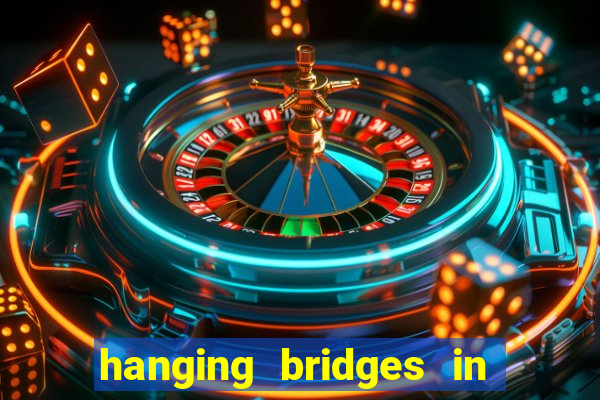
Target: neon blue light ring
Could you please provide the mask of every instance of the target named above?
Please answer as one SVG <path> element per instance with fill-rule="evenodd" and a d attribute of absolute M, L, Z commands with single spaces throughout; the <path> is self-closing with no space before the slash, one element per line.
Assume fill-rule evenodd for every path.
<path fill-rule="evenodd" d="M 366 290 L 391 284 L 418 276 L 433 268 L 433 265 L 412 269 L 384 280 L 373 282 L 343 286 L 344 285 L 336 284 L 334 286 L 306 287 L 262 286 L 256 285 L 230 280 L 220 279 L 212 275 L 197 272 L 178 265 L 173 265 L 177 270 L 200 279 L 204 280 L 227 287 L 231 287 L 239 289 L 262 292 L 279 293 L 299 294 L 340 293 L 344 292 Z"/>
<path fill-rule="evenodd" d="M 120 187 L 115 170 L 114 161 L 114 146 L 116 135 L 116 131 L 110 143 L 108 158 L 108 170 L 109 186 L 117 201 L 125 211 L 152 234 L 178 247 L 202 256 L 239 264 L 279 269 L 311 269 L 345 267 L 363 264 L 382 262 L 394 258 L 401 258 L 406 255 L 426 248 L 430 243 L 438 241 L 448 241 L 458 231 L 469 224 L 489 206 L 494 195 L 501 185 L 503 166 L 500 147 L 497 138 L 493 135 L 494 157 L 494 165 L 491 172 L 492 176 L 484 181 L 475 193 L 479 194 L 489 183 L 487 189 L 472 208 L 468 209 L 465 213 L 439 230 L 424 238 L 384 251 L 348 257 L 304 260 L 298 260 L 286 258 L 263 257 L 232 253 L 187 240 L 157 225 L 140 213 L 130 202 Z M 465 208 L 470 201 L 470 197 L 463 200 L 457 207 Z"/>

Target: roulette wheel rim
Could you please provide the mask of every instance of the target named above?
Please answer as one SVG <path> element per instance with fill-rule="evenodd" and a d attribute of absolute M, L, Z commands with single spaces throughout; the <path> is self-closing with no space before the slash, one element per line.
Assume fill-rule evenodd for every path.
<path fill-rule="evenodd" d="M 443 196 L 435 205 L 412 216 L 409 224 L 397 224 L 392 235 L 384 229 L 372 232 L 367 245 L 362 246 L 346 235 L 318 239 L 335 243 L 319 248 L 314 241 L 310 252 L 306 251 L 304 239 L 285 238 L 274 248 L 271 238 L 257 235 L 253 237 L 251 246 L 240 245 L 240 233 L 227 231 L 217 226 L 199 223 L 195 229 L 188 226 L 185 232 L 197 235 L 198 240 L 190 241 L 174 234 L 172 229 L 163 230 L 160 223 L 155 223 L 146 216 L 159 216 L 165 212 L 164 199 L 158 199 L 149 184 L 141 190 L 131 191 L 126 190 L 144 180 L 143 174 L 133 153 L 138 149 L 137 136 L 160 109 L 189 88 L 211 83 L 215 81 L 247 76 L 264 69 L 281 72 L 292 67 L 282 67 L 280 63 L 257 64 L 199 77 L 191 75 L 178 79 L 146 96 L 126 117 L 112 140 L 106 154 L 107 163 L 98 165 L 98 175 L 107 174 L 107 190 L 114 198 L 112 203 L 117 203 L 125 209 L 125 215 L 132 216 L 152 231 L 161 233 L 164 239 L 187 250 L 220 260 L 269 268 L 294 269 L 342 268 L 360 264 L 370 264 L 408 255 L 431 244 L 431 237 L 419 240 L 417 246 L 410 225 L 433 231 L 441 229 L 435 222 L 447 218 L 446 213 L 463 209 L 472 199 L 465 200 L 465 193 L 483 197 L 470 212 L 460 217 L 460 226 L 464 229 L 469 221 L 473 227 L 473 214 L 489 208 L 491 198 L 497 196 L 501 178 L 506 181 L 515 180 L 515 170 L 511 162 L 502 162 L 500 155 L 501 142 L 477 110 L 452 93 L 447 93 L 424 78 L 411 76 L 411 84 L 424 93 L 435 93 L 434 100 L 444 107 L 448 104 L 455 106 L 451 112 L 455 115 L 457 109 L 463 111 L 458 120 L 467 126 L 473 151 L 471 155 L 471 165 L 484 165 L 492 168 L 468 168 L 458 184 L 467 187 L 465 191 L 456 190 Z M 355 73 L 380 76 L 374 69 L 343 63 L 328 63 L 320 68 L 326 71 L 340 69 L 345 73 Z M 164 219 L 171 226 L 182 226 L 189 221 L 189 215 L 177 209 Z M 503 204 L 505 214 L 512 212 L 515 198 Z M 385 252 L 372 252 L 380 243 L 387 243 L 390 249 Z M 141 212 L 145 199 L 153 195 L 157 200 L 144 205 L 150 212 Z M 384 77 L 385 82 L 403 85 L 407 83 L 390 77 Z M 445 230 L 446 237 L 459 230 L 455 224 Z M 341 248 L 353 250 L 353 256 L 340 256 Z M 125 175 L 117 177 L 117 171 L 129 171 Z M 218 248 L 206 246 L 201 243 L 214 243 Z M 390 236 L 403 239 L 390 242 Z M 256 255 L 256 248 L 261 249 L 262 255 Z M 485 159 L 492 154 L 494 160 Z M 139 209 L 132 207 L 131 203 L 138 205 Z"/>
<path fill-rule="evenodd" d="M 564 152 L 559 148 L 550 135 L 510 107 L 505 107 L 504 116 L 510 123 L 531 136 L 539 145 L 550 153 L 558 164 L 568 169 L 572 175 L 575 184 L 581 189 L 586 207 L 592 216 L 594 226 L 597 226 L 597 217 L 589 189 L 580 173 L 568 163 L 568 159 Z M 564 298 L 553 308 L 552 312 L 544 317 L 525 332 L 510 340 L 507 349 L 511 352 L 536 337 L 563 313 L 569 305 L 576 297 L 579 290 L 583 285 L 594 265 L 594 255 L 597 248 L 597 231 L 592 230 L 590 237 L 590 251 L 586 254 L 581 273 Z M 32 291 L 34 296 L 55 319 L 86 343 L 90 344 L 90 336 L 84 331 L 54 308 L 37 288 L 29 276 L 19 250 L 19 245 L 15 229 L 11 229 L 10 240 L 18 270 L 28 288 Z M 14 226 L 14 219 L 23 204 L 24 197 L 33 180 L 32 175 L 28 174 L 19 188 L 13 207 L 12 226 Z M 44 165 L 55 150 L 75 136 L 73 135 L 62 139 L 49 146 L 39 157 L 39 164 Z"/>
<path fill-rule="evenodd" d="M 597 220 L 596 211 L 591 194 L 583 176 L 569 164 L 567 156 L 556 144 L 552 136 L 510 107 L 505 107 L 503 116 L 514 126 L 528 134 L 553 157 L 556 162 L 568 172 L 568 176 L 573 178 L 574 184 L 580 188 L 587 211 L 592 215 L 593 228 L 590 234 L 590 244 L 580 273 L 564 297 L 553 306 L 552 310 L 522 332 L 511 338 L 507 343 L 507 353 L 511 354 L 537 338 L 561 316 L 576 299 L 580 291 L 594 267 L 594 260 L 597 247 Z M 25 284 L 37 301 L 45 310 L 49 314 L 67 330 L 89 347 L 93 347 L 93 337 L 82 326 L 65 316 L 50 303 L 39 290 L 28 274 L 27 268 L 20 252 L 16 229 L 11 229 L 10 240 L 17 268 L 23 279 Z M 26 177 L 19 188 L 13 207 L 13 215 L 10 226 L 14 226 L 14 219 L 22 204 L 27 191 L 33 181 L 32 170 Z M 47 148 L 39 157 L 39 164 L 44 165 L 55 150 L 73 137 L 68 137 Z M 297 394 L 289 393 L 289 397 L 320 397 L 322 393 L 314 392 L 308 395 L 304 393 Z M 363 392 L 344 392 L 332 394 L 336 396 L 348 396 L 361 395 Z M 253 396 L 259 394 L 255 392 L 246 392 L 242 395 Z"/>
<path fill-rule="evenodd" d="M 66 142 L 72 139 L 76 135 L 70 135 L 49 145 L 38 157 L 37 162 L 28 171 L 18 189 L 13 203 L 9 233 L 9 240 L 16 268 L 28 290 L 42 308 L 58 323 L 84 344 L 92 348 L 94 344 L 94 337 L 84 329 L 60 312 L 43 294 L 32 279 L 27 267 L 22 253 L 15 221 L 25 201 L 28 192 L 31 188 L 34 180 L 33 175 L 38 166 L 45 166 L 55 152 Z M 584 285 L 595 265 L 595 256 L 598 245 L 598 221 L 596 209 L 590 189 L 578 169 L 570 169 L 575 184 L 581 191 L 585 207 L 591 216 L 593 229 L 590 230 L 590 244 L 579 275 L 564 297 L 536 324 L 526 331 L 511 339 L 507 343 L 507 353 L 511 354 L 538 336 L 561 316 L 577 297 L 579 292 Z M 564 167 L 568 165 L 568 157 L 547 131 L 542 127 L 529 119 L 513 108 L 507 107 L 504 111 L 505 116 L 510 124 L 521 130 L 534 139 L 560 165 Z M 319 392 L 310 392 L 319 397 Z M 341 395 L 351 395 L 347 391 Z M 301 393 L 301 397 L 306 397 L 306 393 Z M 249 395 L 254 395 L 250 392 L 243 392 Z"/>

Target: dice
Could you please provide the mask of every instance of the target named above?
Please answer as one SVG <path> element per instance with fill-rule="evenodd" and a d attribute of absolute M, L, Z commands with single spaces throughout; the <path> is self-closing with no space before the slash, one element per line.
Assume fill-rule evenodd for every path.
<path fill-rule="evenodd" d="M 419 4 L 419 0 L 377 0 L 377 6 L 380 11 L 396 16 L 399 16 L 409 18 L 415 18 L 417 14 Z"/>
<path fill-rule="evenodd" d="M 185 67 L 206 63 L 211 53 L 211 47 L 216 39 L 216 17 L 213 11 L 209 11 L 206 18 L 199 17 L 185 12 L 181 18 L 174 17 L 166 14 L 163 18 L 163 23 L 160 27 L 160 33 L 162 37 L 163 54 L 167 59 L 172 61 Z"/>
<path fill-rule="evenodd" d="M 27 112 L 31 122 L 42 143 L 47 143 L 66 135 L 91 129 L 97 126 L 110 103 L 118 87 L 118 81 L 91 25 L 87 24 L 73 43 L 54 50 L 36 64 L 13 88 Z"/>
<path fill-rule="evenodd" d="M 502 53 L 502 58 L 505 65 L 520 79 L 524 81 L 533 82 L 538 77 L 543 75 L 547 72 L 548 66 L 547 59 L 552 50 L 554 42 L 552 38 L 541 31 L 531 23 L 526 21 L 521 26 L 518 33 L 508 44 L 504 49 Z"/>
<path fill-rule="evenodd" d="M 45 388 L 45 356 L 39 322 L 37 317 L 19 286 L 0 286 L 0 400 L 6 399 L 17 400 L 23 398 L 38 398 Z"/>
<path fill-rule="evenodd" d="M 412 73 L 411 68 L 406 66 L 400 65 L 394 60 L 389 60 L 382 58 L 378 58 L 375 63 L 375 67 L 377 70 L 386 72 L 393 75 L 401 76 L 405 78 L 409 77 Z"/>
<path fill-rule="evenodd" d="M 504 337 L 508 330 L 526 311 L 531 299 L 530 292 L 528 267 L 524 266 L 494 247 L 479 239 L 472 239 L 444 258 L 440 266 L 438 280 L 432 296 L 431 305 L 431 314 L 433 322 L 433 334 L 440 338 Z"/>
<path fill-rule="evenodd" d="M 306 38 L 309 30 L 309 23 L 307 9 L 307 0 L 266 0 L 266 20 L 267 36 L 272 39 L 289 39 Z"/>

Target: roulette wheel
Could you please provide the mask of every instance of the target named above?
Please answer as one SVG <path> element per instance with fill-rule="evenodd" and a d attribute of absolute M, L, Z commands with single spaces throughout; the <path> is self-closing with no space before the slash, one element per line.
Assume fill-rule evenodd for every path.
<path fill-rule="evenodd" d="M 94 176 L 93 198 L 60 198 L 75 220 L 90 212 L 78 227 L 97 230 L 96 245 L 106 246 L 104 251 L 131 260 L 132 271 L 124 264 L 109 281 L 130 300 L 123 302 L 123 309 L 135 323 L 150 329 L 153 317 L 149 311 L 129 310 L 124 305 L 150 306 L 166 282 L 171 295 L 181 296 L 182 304 L 220 309 L 219 319 L 242 327 L 256 315 L 267 328 L 280 323 L 286 332 L 296 324 L 312 326 L 307 332 L 323 330 L 318 324 L 329 325 L 334 330 L 375 318 L 396 325 L 396 315 L 424 307 L 434 278 L 432 258 L 443 254 L 476 231 L 494 243 L 510 240 L 515 234 L 517 180 L 515 166 L 500 155 L 508 150 L 474 106 L 447 93 L 430 82 L 390 84 L 390 78 L 378 76 L 370 69 L 340 65 L 318 65 L 330 77 L 360 75 L 361 87 L 329 101 L 337 112 L 329 117 L 320 111 L 326 142 L 322 153 L 295 157 L 286 144 L 286 128 L 292 118 L 292 110 L 277 113 L 273 96 L 248 89 L 250 79 L 272 80 L 297 68 L 294 64 L 243 67 L 207 77 L 193 74 L 165 85 L 135 104 L 114 130 L 103 133 L 99 159 L 82 163 L 93 169 L 84 175 Z M 42 274 L 50 248 L 71 249 L 80 260 L 85 251 L 75 231 L 67 243 L 37 243 L 32 258 Z M 80 261 L 66 259 L 52 273 L 68 262 L 68 269 L 88 270 Z M 137 267 L 152 264 L 152 275 L 135 277 Z M 50 233 L 59 227 L 48 227 L 39 230 Z M 381 296 L 389 297 L 382 309 Z"/>
<path fill-rule="evenodd" d="M 202 337 L 502 337 L 507 339 L 507 389 L 528 394 L 541 368 L 562 372 L 589 347 L 594 333 L 597 236 L 596 208 L 585 176 L 585 161 L 575 156 L 547 127 L 473 83 L 464 82 L 452 87 L 405 66 L 395 75 L 347 60 L 317 60 L 314 47 L 298 45 L 295 62 L 286 56 L 188 70 L 143 83 L 131 93 L 117 95 L 107 119 L 90 132 L 69 134 L 50 143 L 32 159 L 13 200 L 9 237 L 11 254 L 21 287 L 12 286 L 14 293 L 26 293 L 42 321 L 49 321 L 42 340 L 52 361 L 80 380 L 91 374 L 89 362 L 95 337 L 197 338 Z"/>

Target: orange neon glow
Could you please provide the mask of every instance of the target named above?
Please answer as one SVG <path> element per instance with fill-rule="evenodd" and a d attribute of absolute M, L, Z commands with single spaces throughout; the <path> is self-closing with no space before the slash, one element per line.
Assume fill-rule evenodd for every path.
<path fill-rule="evenodd" d="M 527 45 L 524 50 L 524 52 L 527 56 L 531 56 L 534 53 L 535 49 L 532 45 Z"/>
<path fill-rule="evenodd" d="M 301 23 L 295 23 L 292 28 L 293 33 L 297 35 L 301 35 L 304 29 Z"/>
<path fill-rule="evenodd" d="M 227 394 L 238 397 L 248 397 L 264 399 L 318 399 L 320 400 L 330 398 L 347 398 L 363 396 L 363 397 L 367 395 L 372 397 L 378 394 L 383 394 L 387 392 L 383 391 L 333 391 L 251 391 L 243 390 L 245 391 L 224 391 L 219 393 Z M 427 378 L 422 378 L 421 383 L 422 381 Z"/>
<path fill-rule="evenodd" d="M 511 276 L 515 274 L 516 272 L 516 266 L 512 265 L 514 264 L 507 263 L 505 263 L 500 266 L 500 271 L 506 276 Z"/>
<path fill-rule="evenodd" d="M 468 330 L 469 326 L 469 323 L 467 318 L 464 314 L 460 313 L 458 313 L 454 316 L 453 320 L 453 324 L 456 330 L 462 333 L 464 333 Z"/>
<path fill-rule="evenodd" d="M 98 102 L 100 98 L 100 95 L 98 89 L 94 88 L 93 88 L 91 92 L 91 98 L 96 102 Z"/>
<path fill-rule="evenodd" d="M 101 72 L 99 75 L 99 80 L 102 85 L 107 85 L 108 83 L 108 77 L 106 73 L 105 72 Z"/>
<path fill-rule="evenodd" d="M 412 74 L 412 72 L 411 68 L 404 66 L 400 68 L 400 73 L 403 77 L 407 78 L 408 77 Z"/>
<path fill-rule="evenodd" d="M 40 128 L 41 126 L 42 130 L 46 132 L 50 132 L 52 128 L 52 126 L 50 122 L 46 120 L 42 120 L 40 123 Z"/>
<path fill-rule="evenodd" d="M 500 319 L 496 318 L 489 323 L 486 329 L 486 331 L 487 335 L 491 336 L 495 335 L 498 331 L 501 325 L 501 323 Z"/>
<path fill-rule="evenodd" d="M 210 48 L 207 46 L 202 46 L 199 52 L 201 57 L 208 57 L 210 54 Z"/>
<path fill-rule="evenodd" d="M 40 291 L 31 278 L 22 257 L 18 242 L 17 232 L 14 228 L 14 218 L 20 211 L 24 201 L 27 192 L 33 181 L 33 173 L 37 166 L 36 164 L 26 173 L 17 191 L 13 205 L 9 230 L 9 239 L 11 251 L 12 252 L 17 270 L 30 294 L 50 316 L 54 320 L 83 343 L 93 348 L 94 342 L 94 337 L 81 329 L 62 314 L 48 301 Z M 73 135 L 69 135 L 54 141 L 43 150 L 39 157 L 39 162 L 43 165 L 46 161 L 54 152 L 58 148 Z"/>
<path fill-rule="evenodd" d="M 495 281 L 496 279 L 496 275 L 493 271 L 485 270 L 486 271 L 482 271 L 479 275 L 482 282 L 487 283 L 491 283 Z"/>
<path fill-rule="evenodd" d="M 77 68 L 80 72 L 84 72 L 86 67 L 85 62 L 84 60 L 80 58 L 80 59 L 77 60 L 76 64 Z"/>
<path fill-rule="evenodd" d="M 500 263 L 500 257 L 496 255 L 489 255 L 484 258 L 484 260 L 485 264 L 489 266 L 498 266 Z"/>
<path fill-rule="evenodd" d="M 447 305 L 451 305 L 452 304 L 454 300 L 454 296 L 453 292 L 449 287 L 445 286 L 441 286 L 438 291 L 438 295 L 440 300 L 445 304 Z"/>
<path fill-rule="evenodd" d="M 467 261 L 467 257 L 463 254 L 458 252 L 454 252 L 450 254 L 449 258 L 450 262 L 456 266 L 460 266 L 464 265 Z"/>
<path fill-rule="evenodd" d="M 504 297 L 505 293 L 505 289 L 502 287 L 497 287 L 492 293 L 490 297 L 490 300 L 491 304 L 496 306 L 500 304 L 502 301 Z"/>
<path fill-rule="evenodd" d="M 66 58 L 62 59 L 74 85 L 81 100 L 92 122 L 92 126 L 96 126 L 98 122 L 94 117 L 91 111 L 75 78 L 71 70 L 68 65 Z M 90 128 L 85 128 L 88 129 Z"/>
<path fill-rule="evenodd" d="M 516 296 L 516 297 L 512 299 L 509 303 L 507 309 L 507 313 L 508 311 L 509 315 L 513 315 L 517 314 L 520 310 L 523 302 L 523 298 L 520 296 Z"/>
<path fill-rule="evenodd" d="M 93 44 L 88 42 L 86 45 L 86 52 L 88 56 L 92 57 L 94 54 L 95 50 Z"/>
<path fill-rule="evenodd" d="M 534 70 L 535 74 L 539 76 L 544 74 L 545 70 L 544 71 L 544 67 L 540 66 L 536 66 Z"/>
<path fill-rule="evenodd" d="M 271 28 L 271 33 L 275 36 L 280 36 L 282 32 L 282 29 L 280 25 L 276 24 L 273 24 Z"/>
<path fill-rule="evenodd" d="M 64 327 L 77 338 L 86 345 L 93 346 L 93 336 L 83 330 L 73 323 L 52 306 L 35 285 L 28 274 L 18 246 L 16 232 L 14 229 L 10 229 L 10 233 L 9 237 L 18 272 L 22 275 L 25 284 L 28 288 L 32 295 L 53 319 Z M 395 319 L 425 311 L 427 307 L 411 310 L 405 313 L 377 318 L 371 320 L 327 325 L 297 326 L 292 327 L 275 325 L 246 323 L 242 321 L 229 321 L 225 318 L 220 318 L 224 322 L 230 322 L 238 324 L 263 328 L 299 330 L 317 329 L 328 329 L 361 325 L 367 323 L 377 323 Z M 32 182 L 32 173 L 37 166 L 34 166 L 26 175 L 18 190 L 13 207 L 18 207 L 19 211 L 23 202 L 25 194 Z M 75 135 L 73 134 L 60 139 L 52 143 L 38 156 L 39 164 L 44 165 L 52 153 L 63 143 Z M 102 276 L 86 270 L 71 268 L 69 271 L 93 276 L 106 282 L 107 284 L 112 285 L 112 283 Z M 168 303 L 152 297 L 152 300 L 165 306 L 173 306 Z M 16 212 L 11 215 L 16 215 Z"/>
<path fill-rule="evenodd" d="M 449 267 L 443 267 L 440 273 L 442 280 L 448 285 L 453 285 L 456 279 L 456 274 L 454 270 Z"/>
<path fill-rule="evenodd" d="M 491 304 L 487 304 L 487 305 L 483 307 L 480 313 L 480 320 L 482 323 L 486 323 L 490 320 L 494 313 L 495 309 L 493 305 Z"/>
<path fill-rule="evenodd" d="M 432 311 L 432 314 L 435 318 L 441 322 L 450 322 L 451 318 L 451 312 L 449 308 L 445 306 L 440 304 L 441 305 L 437 305 Z"/>
<path fill-rule="evenodd" d="M 528 121 L 510 109 L 505 109 L 503 115 L 508 122 L 524 132 L 541 145 L 542 148 L 549 152 L 552 157 L 561 165 L 567 164 L 567 157 L 561 148 L 543 132 L 541 128 Z"/>
<path fill-rule="evenodd" d="M 62 49 L 58 49 L 58 50 L 54 52 L 54 53 L 50 58 L 48 61 L 53 61 L 62 51 Z"/>
<path fill-rule="evenodd" d="M 62 59 L 74 85 L 85 108 L 92 122 L 91 126 L 85 127 L 81 131 L 90 129 L 98 125 L 99 121 L 101 120 L 104 113 L 108 107 L 104 108 L 98 118 L 95 118 L 90 108 L 87 103 L 85 96 L 83 94 L 79 84 L 67 62 L 67 60 L 82 38 L 84 34 L 88 29 L 92 29 L 91 24 L 87 23 L 85 26 L 71 46 L 71 47 Z M 110 98 L 106 104 L 107 106 L 110 102 Z M 116 91 L 111 95 L 111 100 Z M 117 85 L 118 88 L 118 82 Z"/>
<path fill-rule="evenodd" d="M 479 274 L 479 273 L 481 270 L 481 266 L 478 262 L 474 261 L 470 261 L 466 263 L 466 269 L 469 273 L 474 274 Z"/>
<path fill-rule="evenodd" d="M 424 312 L 430 308 L 426 306 L 406 311 L 402 313 L 360 321 L 341 323 L 322 325 L 285 325 L 262 323 L 253 322 L 227 318 L 228 317 L 218 317 L 219 321 L 224 323 L 243 326 L 252 328 L 286 330 L 322 330 L 344 328 L 369 324 L 374 324 L 389 321 Z"/>
<path fill-rule="evenodd" d="M 50 69 L 55 66 L 61 62 L 63 61 L 59 58 L 50 64 L 46 65 L 45 67 L 40 70 L 37 69 L 43 64 L 43 62 L 35 68 L 31 75 L 27 77 L 27 78 L 16 84 L 14 86 L 15 89 L 25 83 L 31 80 L 35 77 L 44 72 Z"/>
<path fill-rule="evenodd" d="M 596 206 L 590 189 L 581 173 L 575 168 L 571 168 L 575 185 L 581 190 L 586 209 L 592 219 L 592 226 L 590 233 L 589 245 L 579 275 L 567 292 L 547 315 L 542 318 L 527 330 L 507 342 L 507 352 L 511 353 L 525 345 L 530 340 L 540 335 L 557 321 L 560 317 L 575 301 L 593 268 L 595 256 L 598 248 L 598 218 L 596 212 Z M 505 109 L 503 114 L 507 121 L 530 136 L 562 166 L 567 165 L 567 157 L 561 148 L 543 132 L 543 130 L 510 109 Z"/>
<path fill-rule="evenodd" d="M 458 278 L 454 286 L 454 289 L 459 292 L 463 292 L 469 289 L 470 288 L 472 283 L 471 280 L 466 277 L 461 277 L 459 278 Z"/>
<path fill-rule="evenodd" d="M 447 338 L 450 332 L 450 326 L 446 323 L 440 323 L 433 326 L 433 333 L 435 337 L 440 338 Z"/>
<path fill-rule="evenodd" d="M 15 217 L 21 210 L 27 193 L 33 181 L 33 173 L 39 165 L 44 165 L 56 150 L 64 143 L 72 138 L 77 133 L 73 133 L 49 144 L 38 157 L 38 163 L 27 172 L 17 190 L 12 208 L 9 229 L 9 241 L 16 268 L 30 294 L 46 312 L 54 320 L 84 344 L 93 348 L 94 338 L 57 310 L 44 296 L 32 280 L 24 261 L 18 241 L 18 236 L 15 226 Z M 594 200 L 585 179 L 576 168 L 571 168 L 575 185 L 581 190 L 585 206 L 592 219 L 592 228 L 590 234 L 589 247 L 579 274 L 574 283 L 550 312 L 527 330 L 507 342 L 507 352 L 512 353 L 548 329 L 574 302 L 593 268 L 595 255 L 598 247 L 598 222 Z M 560 147 L 539 128 L 510 109 L 504 109 L 504 116 L 510 124 L 528 134 L 561 165 L 567 165 L 567 157 Z M 366 321 L 328 326 L 305 326 L 289 327 L 240 321 L 220 317 L 222 322 L 261 328 L 287 329 L 326 329 L 368 323 L 377 323 L 425 311 L 429 307 L 423 307 L 398 315 L 388 316 Z M 365 394 L 363 392 L 277 392 L 273 397 L 300 398 L 347 397 Z M 270 394 L 263 392 L 234 392 L 246 396 L 260 396 L 270 398 Z M 499 328 L 501 322 L 495 318 L 487 327 L 488 334 Z M 16 344 L 14 350 L 9 343 L 7 350 L 16 352 Z"/>
<path fill-rule="evenodd" d="M 76 273 L 92 277 L 96 279 L 100 280 L 110 287 L 114 293 L 118 300 L 120 306 L 123 311 L 125 316 L 129 323 L 137 329 L 143 331 L 147 331 L 149 328 L 141 326 L 131 319 L 124 303 L 122 299 L 116 286 L 108 279 L 102 275 L 84 269 L 76 268 L 70 268 L 68 272 Z M 41 266 L 35 265 L 30 262 L 33 269 L 39 270 L 43 270 L 60 272 L 63 270 L 58 267 Z M 125 287 L 130 293 L 132 293 L 129 287 Z"/>
<path fill-rule="evenodd" d="M 517 49 L 523 49 L 524 45 L 525 47 L 525 40 L 519 37 L 515 42 L 515 45 Z"/>
<path fill-rule="evenodd" d="M 291 14 L 291 10 L 289 6 L 283 6 L 280 11 L 282 16 L 285 17 L 289 17 Z"/>
<path fill-rule="evenodd" d="M 527 66 L 526 65 L 522 65 L 518 68 L 518 72 L 519 76 L 524 77 L 527 75 L 529 70 Z"/>

